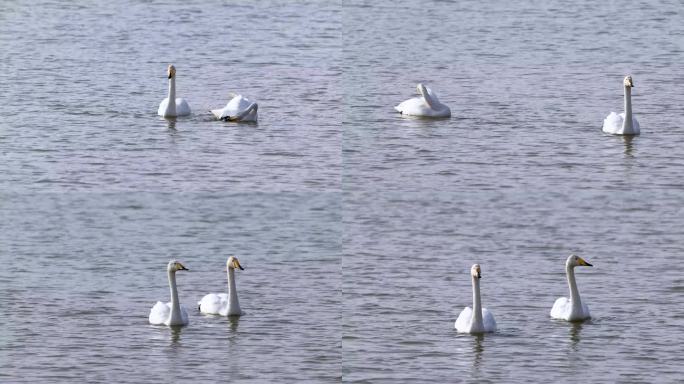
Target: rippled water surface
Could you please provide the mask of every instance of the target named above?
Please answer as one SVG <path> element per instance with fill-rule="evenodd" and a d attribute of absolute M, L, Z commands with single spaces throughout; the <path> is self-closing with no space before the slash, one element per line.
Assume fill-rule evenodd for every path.
<path fill-rule="evenodd" d="M 684 376 L 684 266 L 684 93 L 680 83 L 684 49 L 684 8 L 677 2 L 655 1 L 631 2 L 386 1 L 366 2 L 113 2 L 3 1 L 0 8 L 0 262 L 0 382 L 339 382 L 676 382 Z M 179 329 L 150 326 L 146 317 L 154 302 L 168 298 L 165 265 L 171 257 L 181 260 L 191 271 L 178 273 L 180 299 L 190 310 L 190 326 Z M 574 325 L 548 318 L 554 298 L 567 295 L 563 262 L 574 251 L 595 265 L 577 270 L 578 287 L 594 318 Z M 204 293 L 225 290 L 225 258 L 236 254 L 245 268 L 236 275 L 244 315 L 239 320 L 202 316 L 193 307 Z M 482 264 L 482 301 L 496 316 L 499 332 L 478 337 L 456 334 L 452 324 L 471 299 L 469 265 Z M 400 117 L 391 107 L 414 95 L 417 81 L 427 83 L 453 111 L 452 119 L 426 120 Z M 611 110 L 622 111 L 622 77 L 634 75 L 633 107 L 643 135 L 632 139 L 603 135 L 600 123 Z M 259 124 L 233 124 L 213 121 L 207 110 L 225 105 L 231 91 L 259 101 Z M 155 112 L 167 90 L 166 67 L 176 65 L 178 96 L 188 99 L 194 115 L 169 122 Z"/>
<path fill-rule="evenodd" d="M 5 2 L 0 3 L 0 164 L 0 289 L 0 382 L 205 382 L 233 380 L 244 382 L 332 382 L 341 380 L 340 262 L 341 242 L 341 130 L 339 114 L 330 113 L 339 103 L 339 9 L 324 3 L 269 2 L 225 4 L 221 2 Z M 148 325 L 147 315 L 154 302 L 169 299 L 165 264 L 175 257 L 191 270 L 177 273 L 180 299 L 190 310 L 190 325 L 179 330 Z M 227 291 L 225 261 L 229 255 L 237 255 L 246 270 L 237 272 L 237 285 L 244 314 L 238 321 L 200 315 L 195 304 L 205 293 Z M 225 105 L 229 92 L 239 92 L 260 102 L 258 125 L 214 122 L 207 110 Z M 178 96 L 188 99 L 194 115 L 168 122 L 155 114 L 167 91 L 166 66 L 176 64 Z"/>
<path fill-rule="evenodd" d="M 680 62 L 684 61 L 684 9 L 678 2 L 504 2 L 405 2 L 343 6 L 344 146 L 343 377 L 350 382 L 675 382 L 684 377 L 684 310 L 681 303 L 684 287 L 684 128 Z M 578 326 L 550 320 L 549 311 L 556 297 L 567 296 L 563 261 L 572 251 L 583 256 L 595 266 L 577 270 L 579 289 L 595 318 Z M 472 263 L 482 264 L 482 301 L 496 316 L 500 332 L 482 337 L 459 336 L 452 327 L 459 311 L 472 303 L 469 270 Z M 416 82 L 426 82 L 453 111 L 449 120 L 416 120 L 395 115 L 390 107 L 414 95 Z M 632 140 L 601 134 L 602 119 L 612 110 L 622 111 L 622 77 L 630 72 L 634 78 L 633 108 L 642 128 L 642 135 Z"/>

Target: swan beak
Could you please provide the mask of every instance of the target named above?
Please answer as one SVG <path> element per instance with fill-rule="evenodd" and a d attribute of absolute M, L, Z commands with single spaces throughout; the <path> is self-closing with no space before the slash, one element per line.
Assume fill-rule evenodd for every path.
<path fill-rule="evenodd" d="M 178 270 L 184 270 L 189 271 L 189 269 L 188 269 L 180 263 L 177 263 L 177 266 Z"/>
<path fill-rule="evenodd" d="M 233 267 L 235 268 L 239 268 L 240 270 L 244 270 L 244 268 L 242 267 L 237 259 L 234 259 L 233 262 Z"/>
<path fill-rule="evenodd" d="M 166 78 L 171 79 L 172 77 L 172 75 L 169 71 L 168 77 Z"/>
<path fill-rule="evenodd" d="M 478 271 L 477 278 L 480 279 L 481 279 L 481 273 L 482 272 Z"/>
<path fill-rule="evenodd" d="M 593 265 L 584 260 L 585 259 L 579 258 L 578 262 L 580 266 L 586 266 L 593 267 Z"/>

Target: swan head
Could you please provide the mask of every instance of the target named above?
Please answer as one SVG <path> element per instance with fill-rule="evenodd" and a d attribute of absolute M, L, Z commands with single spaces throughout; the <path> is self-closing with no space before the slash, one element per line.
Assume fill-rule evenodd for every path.
<path fill-rule="evenodd" d="M 422 95 L 428 92 L 426 88 L 422 83 L 418 83 L 416 87 L 417 93 L 421 95 Z"/>
<path fill-rule="evenodd" d="M 231 256 L 227 259 L 226 266 L 229 269 L 227 270 L 234 269 L 238 269 L 243 270 L 245 269 L 241 266 L 239 261 L 237 257 L 233 256 Z"/>
<path fill-rule="evenodd" d="M 480 279 L 481 277 L 481 269 L 479 264 L 474 264 L 471 268 L 471 276 L 474 278 Z"/>
<path fill-rule="evenodd" d="M 583 259 L 583 258 L 573 254 L 572 254 L 567 258 L 566 263 L 566 267 L 573 267 L 573 268 L 577 266 L 587 266 L 591 267 L 594 266 Z"/>
<path fill-rule="evenodd" d="M 629 75 L 624 78 L 624 86 L 629 88 L 634 87 L 634 84 L 631 76 Z"/>
<path fill-rule="evenodd" d="M 174 77 L 175 77 L 176 71 L 175 67 L 173 65 L 169 65 L 167 69 L 168 80 Z"/>
<path fill-rule="evenodd" d="M 184 265 L 179 262 L 175 260 L 170 260 L 167 266 L 167 271 L 170 272 L 175 272 L 181 270 L 188 270 Z"/>

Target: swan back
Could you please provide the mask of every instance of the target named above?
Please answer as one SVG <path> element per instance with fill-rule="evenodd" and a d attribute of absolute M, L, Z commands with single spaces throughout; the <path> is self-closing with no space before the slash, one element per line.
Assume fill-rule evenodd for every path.
<path fill-rule="evenodd" d="M 493 313 L 486 308 L 482 308 L 483 322 L 483 330 L 479 331 L 473 329 L 472 319 L 473 315 L 472 308 L 470 307 L 465 307 L 459 315 L 455 323 L 455 329 L 460 333 L 495 332 L 497 329 L 497 325 Z"/>
<path fill-rule="evenodd" d="M 212 114 L 218 119 L 223 120 L 231 120 L 256 122 L 258 119 L 258 105 L 242 95 L 232 95 L 232 97 L 224 108 L 211 110 Z"/>
<path fill-rule="evenodd" d="M 455 325 L 456 330 L 460 333 L 469 333 L 470 329 L 472 314 L 472 307 L 465 307 L 461 312 L 456 320 Z"/>
<path fill-rule="evenodd" d="M 170 315 L 170 306 L 165 303 L 158 301 L 152 308 L 149 315 L 149 323 L 155 325 L 164 325 L 167 320 L 169 319 Z"/>
<path fill-rule="evenodd" d="M 640 135 L 640 126 L 638 120 L 632 115 L 632 130 L 626 130 L 622 127 L 624 126 L 625 113 L 621 113 L 611 112 L 604 120 L 602 130 L 605 133 L 617 135 Z"/>
<path fill-rule="evenodd" d="M 588 319 L 591 317 L 589 309 L 587 305 L 582 301 L 581 310 L 578 314 L 573 314 L 573 309 L 571 300 L 565 297 L 560 297 L 555 301 L 553 306 L 550 312 L 550 317 L 557 319 L 569 321 L 576 321 Z"/>
<path fill-rule="evenodd" d="M 404 115 L 426 117 L 432 117 L 436 118 L 441 117 L 450 117 L 451 113 L 450 108 L 440 102 L 436 94 L 429 88 L 421 83 L 419 83 L 416 88 L 421 97 L 412 98 L 401 103 L 394 108 L 396 110 Z"/>

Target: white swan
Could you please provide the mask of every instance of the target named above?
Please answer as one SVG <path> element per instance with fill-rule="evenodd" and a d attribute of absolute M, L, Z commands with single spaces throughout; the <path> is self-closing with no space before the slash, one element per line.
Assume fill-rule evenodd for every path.
<path fill-rule="evenodd" d="M 473 308 L 469 307 L 464 308 L 458 317 L 455 323 L 456 330 L 461 333 L 475 333 L 494 332 L 497 328 L 496 322 L 492 313 L 481 306 L 480 289 L 479 282 L 481 278 L 481 270 L 479 264 L 474 264 L 471 268 L 471 272 L 473 291 Z"/>
<path fill-rule="evenodd" d="M 236 257 L 232 256 L 228 258 L 226 264 L 227 268 L 228 290 L 228 294 L 222 293 L 217 294 L 211 293 L 204 296 L 198 303 L 198 307 L 201 313 L 212 314 L 226 316 L 239 316 L 243 314 L 239 304 L 234 274 L 234 270 L 237 268 L 244 270 Z"/>
<path fill-rule="evenodd" d="M 177 325 L 187 325 L 189 322 L 188 314 L 184 306 L 180 305 L 177 291 L 175 273 L 180 270 L 189 270 L 180 263 L 172 259 L 167 266 L 167 270 L 171 296 L 171 302 L 167 303 L 157 302 L 152 308 L 149 315 L 149 323 L 156 325 L 168 325 L 172 326 Z"/>
<path fill-rule="evenodd" d="M 397 111 L 405 115 L 428 117 L 450 117 L 451 113 L 450 108 L 440 102 L 436 94 L 429 88 L 420 83 L 417 86 L 417 90 L 421 97 L 412 98 L 405 101 L 394 107 Z"/>
<path fill-rule="evenodd" d="M 183 98 L 176 98 L 175 76 L 176 70 L 173 65 L 169 65 L 167 71 L 169 82 L 168 97 L 166 98 L 159 104 L 158 115 L 165 117 L 173 117 L 189 115 L 191 112 L 189 105 Z M 175 100 L 175 104 L 174 102 L 169 103 L 169 100 Z"/>
<path fill-rule="evenodd" d="M 570 299 L 563 297 L 558 298 L 551 309 L 550 316 L 554 318 L 570 321 L 577 321 L 590 318 L 590 314 L 588 306 L 582 302 L 579 293 L 576 283 L 573 269 L 577 266 L 593 266 L 587 262 L 582 258 L 573 254 L 568 257 L 566 261 L 566 272 L 570 294 Z"/>
<path fill-rule="evenodd" d="M 640 135 L 640 127 L 637 119 L 632 115 L 631 90 L 634 86 L 631 75 L 624 78 L 624 106 L 625 112 L 620 114 L 612 112 L 604 119 L 602 131 L 606 133 L 620 135 Z"/>
<path fill-rule="evenodd" d="M 227 121 L 235 121 L 256 122 L 258 118 L 258 104 L 240 95 L 230 93 L 231 99 L 224 108 L 211 110 L 212 113 L 217 119 Z"/>

